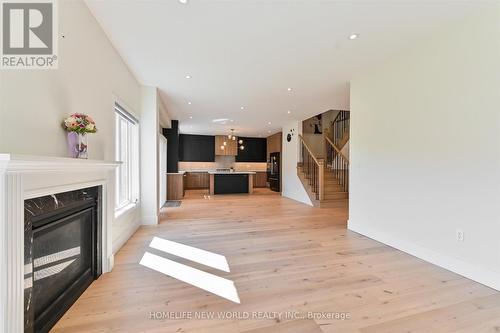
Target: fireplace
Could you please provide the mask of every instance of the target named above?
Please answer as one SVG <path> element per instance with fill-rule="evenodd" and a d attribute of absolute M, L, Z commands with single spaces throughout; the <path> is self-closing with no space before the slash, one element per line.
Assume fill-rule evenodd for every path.
<path fill-rule="evenodd" d="M 24 201 L 25 219 L 25 272 L 24 300 L 25 304 L 24 327 L 24 332 L 48 332 L 93 281 L 99 277 L 102 272 L 101 263 L 101 187 L 93 187 L 30 199 Z"/>
<path fill-rule="evenodd" d="M 115 171 L 121 162 L 98 160 L 89 160 L 40 156 L 32 156 L 0 153 L 0 333 L 19 333 L 35 331 L 35 309 L 41 296 L 35 298 L 34 269 L 34 258 L 43 258 L 36 262 L 37 277 L 50 274 L 43 263 L 60 258 L 53 263 L 62 263 L 54 269 L 62 271 L 56 274 L 66 274 L 73 276 L 73 268 L 87 278 L 82 279 L 89 284 L 88 271 L 83 269 L 89 260 L 83 260 L 82 266 L 76 261 L 66 266 L 67 262 L 88 254 L 87 245 L 73 245 L 72 241 L 88 239 L 89 231 L 81 225 L 89 226 L 81 221 L 92 221 L 91 232 L 94 238 L 92 245 L 93 250 L 91 267 L 93 278 L 112 270 L 114 259 L 112 248 L 113 243 L 115 187 Z M 88 212 L 75 221 L 68 221 L 69 232 L 60 231 L 65 237 L 67 233 L 74 237 L 66 246 L 56 243 L 43 232 L 52 230 L 48 224 L 39 223 L 42 216 L 63 219 L 88 208 L 80 203 L 96 202 L 90 217 Z M 75 300 L 86 287 L 81 281 L 74 281 L 68 286 L 55 285 L 58 289 L 67 289 Z M 47 318 L 51 317 L 53 321 L 68 308 L 65 303 L 59 303 L 62 310 L 58 313 L 46 314 Z M 33 247 L 33 241 L 49 244 L 55 248 Z M 73 303 L 72 298 L 63 296 L 67 303 Z M 46 299 L 53 298 L 58 299 L 55 294 L 48 294 Z M 68 214 L 69 210 L 77 207 L 77 211 Z M 75 234 L 88 235 L 77 238 Z M 45 278 L 55 278 L 56 273 Z M 43 310 L 38 308 L 38 318 Z M 37 279 L 41 284 L 44 279 Z"/>

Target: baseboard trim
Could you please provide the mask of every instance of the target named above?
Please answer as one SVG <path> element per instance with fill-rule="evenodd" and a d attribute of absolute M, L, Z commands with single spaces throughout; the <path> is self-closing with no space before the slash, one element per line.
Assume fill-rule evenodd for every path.
<path fill-rule="evenodd" d="M 117 253 L 123 246 L 133 235 L 138 229 L 141 225 L 140 221 L 136 221 L 135 223 L 131 224 L 129 228 L 120 233 L 120 235 L 114 239 L 113 244 L 113 255 Z"/>
<path fill-rule="evenodd" d="M 352 221 L 348 219 L 348 229 L 352 231 L 387 245 L 423 260 L 460 275 L 491 288 L 500 291 L 500 273 L 479 267 L 456 258 L 428 249 L 409 241 L 399 239 L 395 239 L 393 235 L 371 229 L 364 226 L 357 225 Z"/>
<path fill-rule="evenodd" d="M 158 225 L 159 219 L 158 215 L 154 215 L 156 216 L 143 216 L 140 224 L 145 225 Z"/>
<path fill-rule="evenodd" d="M 292 195 L 290 195 L 284 192 L 281 193 L 282 197 L 284 197 L 293 200 L 296 202 L 301 203 L 308 206 L 314 207 L 315 206 L 311 203 L 313 202 L 308 202 L 300 200 L 294 196 Z"/>

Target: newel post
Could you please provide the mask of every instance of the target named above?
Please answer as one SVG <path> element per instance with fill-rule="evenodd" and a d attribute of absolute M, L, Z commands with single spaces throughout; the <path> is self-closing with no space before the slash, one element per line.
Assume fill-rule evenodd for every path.
<path fill-rule="evenodd" d="M 322 138 L 322 150 L 324 159 L 327 159 L 328 155 L 326 154 L 328 153 L 327 150 L 328 146 L 327 148 L 328 143 L 327 143 L 326 139 L 329 135 L 329 133 L 328 129 L 326 129 L 323 131 Z"/>
<path fill-rule="evenodd" d="M 318 179 L 319 201 L 324 200 L 324 176 L 324 159 L 318 159 Z"/>

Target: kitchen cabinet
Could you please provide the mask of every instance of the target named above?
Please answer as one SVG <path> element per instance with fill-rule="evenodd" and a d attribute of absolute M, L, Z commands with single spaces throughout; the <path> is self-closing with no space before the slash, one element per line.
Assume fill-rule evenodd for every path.
<path fill-rule="evenodd" d="M 236 156 L 238 152 L 238 139 L 237 137 L 234 141 L 233 139 L 229 139 L 228 136 L 224 135 L 217 135 L 219 136 L 215 136 L 215 155 L 222 156 Z M 225 142 L 226 144 L 223 143 Z"/>
<path fill-rule="evenodd" d="M 187 162 L 215 162 L 215 137 L 206 135 L 199 135 L 181 134 L 179 138 L 179 160 Z"/>
<path fill-rule="evenodd" d="M 208 189 L 209 187 L 209 182 L 210 180 L 208 172 L 186 172 L 185 175 L 185 189 L 191 190 L 192 189 Z"/>
<path fill-rule="evenodd" d="M 178 120 L 171 120 L 171 128 L 164 128 L 162 132 L 167 139 L 167 173 L 174 173 L 178 172 L 179 152 L 179 137 Z"/>
<path fill-rule="evenodd" d="M 167 173 L 167 200 L 182 200 L 184 193 L 183 178 L 184 178 L 182 173 Z"/>
<path fill-rule="evenodd" d="M 263 171 L 265 172 L 256 172 L 255 176 L 254 174 L 253 184 L 255 188 L 262 188 L 267 187 L 267 172 Z"/>
<path fill-rule="evenodd" d="M 266 153 L 267 151 L 267 143 L 266 138 L 259 138 L 243 137 L 238 138 L 244 141 L 243 142 L 244 150 L 238 150 L 238 153 L 236 157 L 236 162 L 267 162 L 267 157 Z"/>
<path fill-rule="evenodd" d="M 282 148 L 282 132 L 279 132 L 268 137 L 267 140 L 267 159 L 268 161 L 270 157 L 270 153 L 279 152 L 281 152 Z"/>

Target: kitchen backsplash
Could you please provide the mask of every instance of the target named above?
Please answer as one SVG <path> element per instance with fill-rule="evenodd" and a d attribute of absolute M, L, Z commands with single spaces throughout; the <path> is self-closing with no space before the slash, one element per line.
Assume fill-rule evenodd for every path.
<path fill-rule="evenodd" d="M 267 171 L 267 163 L 263 162 L 259 163 L 254 163 L 246 162 L 248 163 L 242 162 L 238 162 L 240 163 L 234 163 L 234 167 L 236 171 Z"/>
<path fill-rule="evenodd" d="M 267 171 L 267 163 L 263 162 L 259 163 L 241 162 L 235 162 L 235 158 L 231 156 L 216 156 L 215 162 L 179 162 L 179 171 L 210 170 L 221 169 L 225 168 L 229 168 L 233 167 L 237 171 Z"/>

